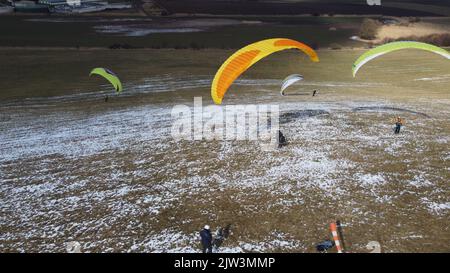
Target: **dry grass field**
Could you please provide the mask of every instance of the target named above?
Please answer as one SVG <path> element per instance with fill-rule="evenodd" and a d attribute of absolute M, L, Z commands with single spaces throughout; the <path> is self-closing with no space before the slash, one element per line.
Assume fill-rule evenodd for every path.
<path fill-rule="evenodd" d="M 216 49 L 200 50 L 18 50 L 1 49 L 0 53 L 2 86 L 0 112 L 0 248 L 3 252 L 65 252 L 68 241 L 79 241 L 84 252 L 199 252 L 197 233 L 206 222 L 214 229 L 232 223 L 232 234 L 218 251 L 223 252 L 313 252 L 315 243 L 329 237 L 328 223 L 336 218 L 343 222 L 346 247 L 349 252 L 367 252 L 366 245 L 369 241 L 379 241 L 383 252 L 449 252 L 450 164 L 450 95 L 449 91 L 450 67 L 448 61 L 432 54 L 412 51 L 394 53 L 368 63 L 354 80 L 351 75 L 351 65 L 363 50 L 319 50 L 320 63 L 311 63 L 298 52 L 288 51 L 273 55 L 254 66 L 234 84 L 225 98 L 225 104 L 277 104 L 281 111 L 280 126 L 290 144 L 279 150 L 265 151 L 257 141 L 174 141 L 170 135 L 172 122 L 171 109 L 176 104 L 192 105 L 194 96 L 202 96 L 204 105 L 212 104 L 209 89 L 215 71 L 232 51 Z M 124 94 L 114 97 L 110 86 L 100 79 L 87 77 L 89 69 L 96 66 L 109 67 L 120 76 L 124 84 Z M 280 80 L 292 73 L 304 74 L 305 80 L 289 89 L 285 98 L 279 95 Z M 407 121 L 400 135 L 394 135 L 392 118 L 400 115 Z M 316 97 L 309 96 L 314 89 L 320 90 Z M 102 100 L 108 93 L 111 99 L 106 103 Z"/>

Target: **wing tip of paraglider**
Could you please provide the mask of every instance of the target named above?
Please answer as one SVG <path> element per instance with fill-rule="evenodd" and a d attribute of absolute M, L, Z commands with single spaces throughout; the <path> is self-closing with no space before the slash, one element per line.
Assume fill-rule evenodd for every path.
<path fill-rule="evenodd" d="M 91 69 L 89 76 L 93 75 L 94 73 L 95 75 L 96 70 L 100 68 L 99 67 L 95 67 Z"/>
<path fill-rule="evenodd" d="M 318 54 L 314 51 L 315 50 L 311 48 L 312 52 L 309 55 L 309 59 L 313 62 L 318 63 L 316 62 L 320 62 L 320 60 Z"/>
<path fill-rule="evenodd" d="M 358 71 L 360 67 L 354 63 L 352 66 L 352 72 L 353 78 L 355 78 Z"/>
<path fill-rule="evenodd" d="M 217 97 L 214 97 L 213 95 L 213 100 L 216 105 L 221 105 L 222 103 L 222 99 L 221 99 Z"/>
<path fill-rule="evenodd" d="M 213 87 L 211 90 L 211 96 L 213 100 L 216 105 L 220 105 L 222 103 L 222 99 L 218 97 L 216 90 Z"/>
<path fill-rule="evenodd" d="M 119 83 L 116 89 L 117 94 L 118 93 L 121 93 L 123 91 L 123 87 L 121 83 Z"/>

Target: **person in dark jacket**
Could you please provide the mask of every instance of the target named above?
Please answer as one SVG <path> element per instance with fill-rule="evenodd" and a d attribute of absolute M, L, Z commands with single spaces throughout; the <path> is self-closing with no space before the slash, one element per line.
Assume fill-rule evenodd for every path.
<path fill-rule="evenodd" d="M 278 131 L 278 148 L 282 148 L 280 147 L 287 145 L 287 141 L 285 137 L 281 131 Z"/>
<path fill-rule="evenodd" d="M 205 253 L 212 253 L 212 236 L 209 225 L 205 225 L 203 230 L 200 231 L 201 242 L 202 246 L 202 252 Z"/>

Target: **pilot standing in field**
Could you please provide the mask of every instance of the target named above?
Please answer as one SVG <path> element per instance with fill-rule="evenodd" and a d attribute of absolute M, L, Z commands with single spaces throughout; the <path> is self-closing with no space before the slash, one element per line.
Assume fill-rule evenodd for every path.
<path fill-rule="evenodd" d="M 212 253 L 212 236 L 209 225 L 205 225 L 203 229 L 203 230 L 200 231 L 201 242 L 202 246 L 202 252 L 205 253 Z"/>
<path fill-rule="evenodd" d="M 400 132 L 401 126 L 403 126 L 404 122 L 402 118 L 398 117 L 397 118 L 395 124 L 395 129 L 394 133 L 397 134 L 401 133 Z"/>
<path fill-rule="evenodd" d="M 287 141 L 286 138 L 280 130 L 278 130 L 278 148 L 282 148 L 280 147 L 287 145 Z"/>

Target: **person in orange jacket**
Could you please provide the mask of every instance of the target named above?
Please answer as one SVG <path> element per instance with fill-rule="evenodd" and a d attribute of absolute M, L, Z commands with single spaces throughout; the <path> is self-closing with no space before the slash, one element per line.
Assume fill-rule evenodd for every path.
<path fill-rule="evenodd" d="M 400 132 L 401 126 L 405 125 L 404 124 L 404 120 L 400 117 L 397 117 L 395 124 L 395 129 L 394 133 L 397 134 L 401 133 Z"/>

